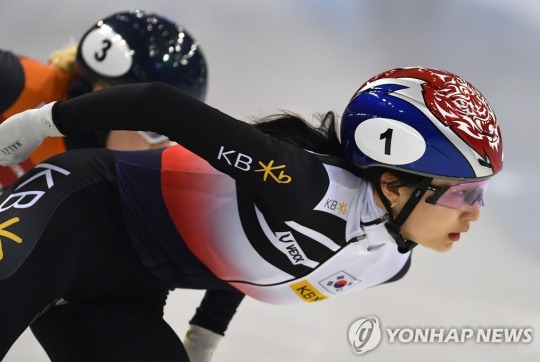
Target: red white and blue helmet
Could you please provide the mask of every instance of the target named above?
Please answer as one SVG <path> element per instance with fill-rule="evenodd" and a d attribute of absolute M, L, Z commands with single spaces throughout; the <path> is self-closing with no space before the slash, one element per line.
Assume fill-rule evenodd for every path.
<path fill-rule="evenodd" d="M 501 170 L 503 165 L 503 147 L 500 129 L 494 113 L 484 96 L 472 85 L 457 75 L 437 69 L 418 67 L 391 69 L 372 78 L 360 87 L 347 106 L 337 130 L 346 155 L 354 164 L 361 168 L 381 166 L 426 176 L 455 180 L 480 179 L 488 178 Z"/>
<path fill-rule="evenodd" d="M 86 32 L 80 40 L 77 55 L 77 62 L 78 70 L 82 77 L 93 83 L 99 81 L 112 85 L 158 81 L 167 83 L 202 101 L 205 97 L 207 85 L 207 69 L 204 56 L 198 44 L 182 26 L 160 15 L 139 10 L 132 10 L 113 14 L 99 21 Z"/>

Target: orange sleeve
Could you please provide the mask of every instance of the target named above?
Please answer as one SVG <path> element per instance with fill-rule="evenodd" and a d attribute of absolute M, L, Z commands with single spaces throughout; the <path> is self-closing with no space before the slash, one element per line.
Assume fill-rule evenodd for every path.
<path fill-rule="evenodd" d="M 24 57 L 18 57 L 24 73 L 24 87 L 13 104 L 5 111 L 0 116 L 0 122 L 15 114 L 26 110 L 35 108 L 47 103 L 58 100 L 64 100 L 67 96 L 67 91 L 69 84 L 73 81 L 73 77 L 68 73 L 60 69 L 50 65 L 44 64 L 32 59 Z M 34 165 L 52 156 L 66 151 L 66 149 L 63 138 L 48 138 L 35 150 L 27 161 L 9 168 L 0 167 L 0 183 L 4 188 L 13 181 L 12 178 L 15 173 L 19 177 L 21 172 L 26 172 Z"/>
<path fill-rule="evenodd" d="M 24 72 L 25 82 L 23 90 L 13 105 L 3 113 L 2 117 L 7 118 L 14 114 L 30 109 L 35 108 L 41 105 L 52 101 L 65 99 L 67 95 L 67 91 L 69 84 L 73 81 L 73 77 L 68 73 L 60 69 L 53 66 L 44 64 L 28 58 L 20 57 L 19 59 Z"/>

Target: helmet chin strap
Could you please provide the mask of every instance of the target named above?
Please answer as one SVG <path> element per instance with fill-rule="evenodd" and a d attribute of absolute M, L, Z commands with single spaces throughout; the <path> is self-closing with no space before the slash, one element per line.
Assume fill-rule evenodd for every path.
<path fill-rule="evenodd" d="M 404 239 L 401 233 L 401 227 L 409 216 L 422 197 L 433 180 L 432 178 L 426 178 L 420 182 L 397 216 L 394 219 L 390 202 L 383 193 L 380 182 L 377 183 L 376 190 L 387 211 L 389 219 L 385 224 L 385 225 L 390 235 L 395 239 L 399 253 L 406 253 L 413 249 L 417 244 L 415 241 Z"/>

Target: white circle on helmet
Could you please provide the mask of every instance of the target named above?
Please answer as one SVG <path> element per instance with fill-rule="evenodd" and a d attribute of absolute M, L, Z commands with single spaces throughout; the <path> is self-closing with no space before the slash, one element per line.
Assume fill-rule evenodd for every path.
<path fill-rule="evenodd" d="M 407 124 L 396 120 L 385 118 L 371 118 L 360 123 L 355 130 L 354 137 L 356 144 L 360 151 L 374 160 L 385 164 L 396 165 L 408 164 L 417 160 L 425 153 L 426 147 L 426 143 L 422 135 L 415 129 Z"/>
<path fill-rule="evenodd" d="M 131 68 L 133 61 L 133 52 L 129 47 L 126 41 L 108 25 L 103 25 L 91 31 L 90 31 L 82 41 L 81 48 L 81 55 L 84 61 L 94 72 L 107 77 L 119 77 L 127 73 Z"/>

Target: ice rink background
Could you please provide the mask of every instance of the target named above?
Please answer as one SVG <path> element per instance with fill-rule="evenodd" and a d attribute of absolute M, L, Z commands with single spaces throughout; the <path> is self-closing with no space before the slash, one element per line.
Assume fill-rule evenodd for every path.
<path fill-rule="evenodd" d="M 397 66 L 422 65 L 445 69 L 461 75 L 479 88 L 490 101 L 500 121 L 505 147 L 505 170 L 491 182 L 481 219 L 448 254 L 440 254 L 420 248 L 415 249 L 411 271 L 402 281 L 319 303 L 287 307 L 267 305 L 248 299 L 243 302 L 215 356 L 215 361 L 491 361 L 540 361 L 540 290 L 538 279 L 540 275 L 538 230 L 540 197 L 538 157 L 540 150 L 538 117 L 540 48 L 540 4 L 535 0 L 385 0 L 282 0 L 278 1 L 236 0 L 70 1 L 0 0 L 0 47 L 44 61 L 50 53 L 79 38 L 96 20 L 113 12 L 135 8 L 155 11 L 178 21 L 200 42 L 209 64 L 209 104 L 243 120 L 281 110 L 291 110 L 309 118 L 313 113 L 331 110 L 341 113 L 349 98 L 360 84 L 372 75 Z M 348 328 L 357 318 L 377 315 L 383 327 L 428 328 L 493 328 L 534 327 L 533 342 L 512 344 L 501 343 L 391 344 L 385 339 L 378 348 L 361 356 L 354 355 L 347 339 Z M 166 319 L 181 336 L 203 292 L 174 291 L 166 308 Z M 12 348 L 4 361 L 48 361 L 47 356 L 27 331 Z"/>

